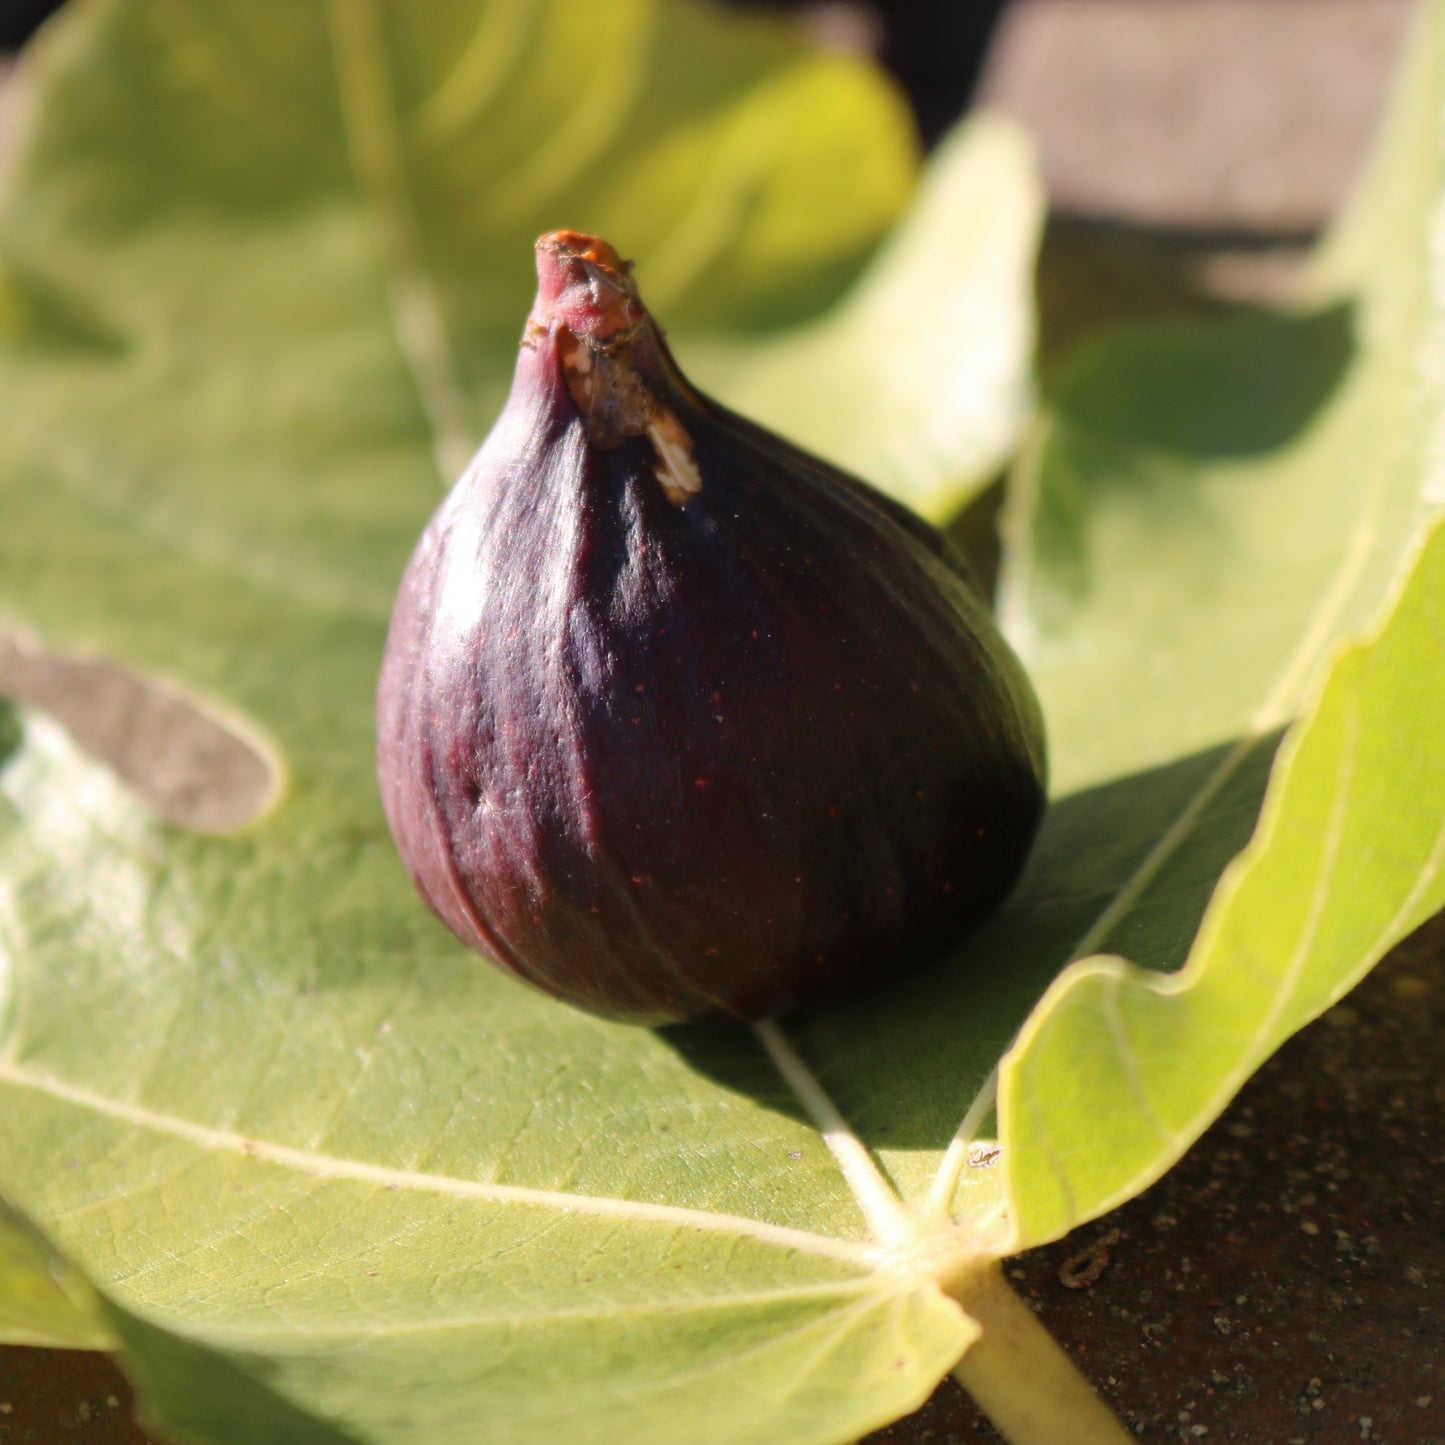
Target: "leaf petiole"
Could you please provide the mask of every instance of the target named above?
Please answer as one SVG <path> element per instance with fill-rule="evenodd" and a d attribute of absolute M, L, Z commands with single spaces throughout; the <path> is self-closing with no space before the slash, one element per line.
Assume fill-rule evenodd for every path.
<path fill-rule="evenodd" d="M 1133 1438 L 1004 1277 L 996 1261 L 973 1265 L 943 1286 L 983 1330 L 952 1372 L 1010 1445 L 1124 1445 Z"/>

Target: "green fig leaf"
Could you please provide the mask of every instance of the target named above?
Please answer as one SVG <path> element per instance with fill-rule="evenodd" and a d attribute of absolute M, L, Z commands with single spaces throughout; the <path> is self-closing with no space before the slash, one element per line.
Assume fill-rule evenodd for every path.
<path fill-rule="evenodd" d="M 1203 1131 L 1267 1054 L 1337 999 L 1397 940 L 1443 904 L 1439 834 L 1445 814 L 1440 607 L 1442 541 L 1437 532 L 1381 635 L 1365 649 L 1340 650 L 1394 595 L 1431 519 L 1441 513 L 1439 371 L 1445 316 L 1434 282 L 1434 235 L 1445 171 L 1436 118 L 1445 95 L 1445 6 L 1424 6 L 1368 183 L 1304 280 L 1301 310 L 1213 327 L 1123 338 L 1096 349 L 1063 383 L 1016 490 L 1004 610 L 1037 680 L 1055 745 L 1057 803 L 1029 885 L 1014 905 L 1048 917 L 1058 964 L 1077 959 L 1047 992 L 1004 1062 L 999 1117 L 1018 1247 L 1050 1239 L 1148 1186 Z M 1296 715 L 1263 798 L 1279 733 Z M 1219 875 L 1252 830 L 1248 850 Z"/>
<path fill-rule="evenodd" d="M 309 1 L 260 11 L 242 0 L 79 0 L 26 63 L 30 121 L 0 213 L 0 611 L 31 651 L 121 663 L 131 684 L 237 740 L 271 775 L 253 818 L 209 831 L 177 824 L 36 707 L 19 708 L 0 742 L 0 1188 L 90 1283 L 155 1420 L 202 1440 L 351 1441 L 548 1441 L 843 1442 L 916 1406 L 979 1334 L 950 1291 L 970 1263 L 1058 1230 L 1158 1172 L 1256 1059 L 1433 900 L 1421 825 L 1369 852 L 1359 899 L 1321 902 L 1309 823 L 1422 729 L 1436 543 L 1378 639 L 1309 689 L 1332 640 L 1361 629 L 1397 583 L 1424 515 L 1432 430 L 1419 383 L 1439 309 L 1427 296 L 1427 218 L 1437 200 L 1438 3 L 1372 194 L 1321 272 L 1313 311 L 1120 344 L 1080 366 L 1019 476 L 1006 580 L 1010 621 L 1037 674 L 1052 728 L 1057 798 L 1018 898 L 961 952 L 856 1005 L 756 1029 L 640 1031 L 578 1015 L 471 958 L 419 906 L 387 836 L 372 781 L 372 690 L 392 593 L 416 533 L 503 395 L 530 292 L 530 240 L 557 225 L 607 233 L 630 254 L 679 351 L 828 451 L 861 449 L 895 490 L 943 516 L 1006 449 L 1027 390 L 1021 280 L 1033 249 L 1038 201 L 1020 143 L 995 123 L 969 126 L 939 153 L 911 218 L 864 264 L 912 191 L 915 161 L 898 99 L 869 65 L 808 50 L 789 27 L 679 3 Z M 1049 992 L 1003 1067 L 1002 1153 L 984 1136 L 995 1066 L 1057 971 L 1087 943 L 1159 968 L 1182 963 L 1222 871 L 1256 824 L 1275 736 L 1304 707 L 1256 849 L 1215 905 L 1288 936 L 1289 977 L 1213 989 L 1210 1020 L 1244 1041 L 1191 1099 L 1144 1055 L 1145 1087 L 1103 1065 L 1076 1094 L 1070 1042 L 1112 1017 L 1086 966 Z M 1122 970 L 1132 1019 L 1199 1053 L 1150 980 Z M 938 355 L 987 380 L 997 411 L 923 384 Z M 1400 718 L 1345 773 L 1338 718 Z M 864 441 L 858 397 L 878 391 L 908 439 Z M 1357 858 L 1379 809 L 1343 805 L 1337 856 Z M 0 1319 L 20 1339 L 46 1317 L 15 1288 Z M 996 191 L 997 215 L 961 236 L 957 217 Z M 1128 1110 L 1169 1121 L 1141 1147 Z"/>
<path fill-rule="evenodd" d="M 1445 905 L 1445 702 L 1445 525 L 1435 526 L 1401 597 L 1376 637 L 1338 653 L 1321 690 L 1279 749 L 1260 820 L 1249 846 L 1224 871 L 1183 968 L 1164 974 L 1119 957 L 1087 956 L 1064 971 L 1035 1010 L 1001 1069 L 999 1111 L 1018 1243 L 1050 1239 L 1142 1190 L 1179 1157 L 1279 1043 L 1334 1003 L 1396 942 Z M 1134 914 L 1130 948 L 1147 960 L 1151 932 L 1165 957 L 1168 947 L 1144 901 L 1120 892 L 1119 928 Z M 1182 871 L 1175 858 L 1163 857 L 1156 870 L 1137 870 L 1146 893 Z M 1212 801 L 1201 787 L 1199 816 L 1187 819 L 1188 832 L 1210 833 Z M 1203 846 L 1177 834 L 1166 841 L 1180 853 Z M 1218 760 L 1215 777 L 1236 753 Z"/>

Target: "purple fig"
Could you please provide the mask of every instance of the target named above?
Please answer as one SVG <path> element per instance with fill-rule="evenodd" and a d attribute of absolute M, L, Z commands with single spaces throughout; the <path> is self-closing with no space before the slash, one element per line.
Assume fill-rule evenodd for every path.
<path fill-rule="evenodd" d="M 1020 873 L 1043 809 L 1044 746 L 1039 708 L 1026 676 L 942 535 L 876 490 L 709 401 L 682 377 L 620 256 L 600 239 L 564 230 L 537 242 L 539 285 L 508 402 L 492 432 L 423 535 L 404 578 L 391 625 L 379 687 L 379 775 L 389 825 L 421 896 L 462 941 L 547 992 L 598 1014 L 649 1024 L 707 1018 L 754 1019 L 827 1000 L 935 957 L 996 906 Z"/>

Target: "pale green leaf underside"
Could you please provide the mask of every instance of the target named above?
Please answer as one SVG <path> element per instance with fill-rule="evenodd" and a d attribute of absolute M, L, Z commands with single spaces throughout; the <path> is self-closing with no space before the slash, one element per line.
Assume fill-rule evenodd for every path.
<path fill-rule="evenodd" d="M 498 1440 L 548 1439 L 558 1408 L 592 1422 L 595 1440 L 613 1439 L 621 1419 L 638 1439 L 670 1440 L 697 1383 L 741 1394 L 738 1409 L 688 1426 L 698 1439 L 838 1439 L 918 1403 L 968 1343 L 969 1325 L 926 1275 L 906 1276 L 880 1262 L 817 1134 L 786 1117 L 783 1089 L 741 1037 L 706 1054 L 757 1101 L 708 1084 L 680 1062 L 690 1042 L 595 1023 L 522 991 L 469 960 L 354 945 L 349 957 L 296 939 L 289 960 L 241 938 L 197 956 L 182 941 L 199 870 L 178 859 L 149 876 L 138 858 L 156 833 L 139 808 L 53 730 L 36 724 L 3 775 L 5 807 L 31 829 L 11 831 L 0 855 L 18 923 L 45 978 L 20 974 L 8 1008 L 0 1146 L 11 1188 L 117 1303 L 236 1360 L 264 1355 L 270 1385 L 304 1412 L 367 1422 L 367 1439 L 464 1439 L 481 1412 Z M 85 947 L 89 934 L 126 907 L 146 912 L 152 945 L 182 944 L 166 963 Z M 395 1429 L 377 1415 L 377 1379 L 393 1390 L 429 1382 L 426 1410 L 397 1396 Z M 64 1028 L 64 997 L 85 997 L 95 1029 Z"/>
<path fill-rule="evenodd" d="M 1164 1172 L 1280 1042 L 1335 1002 L 1398 940 L 1445 904 L 1445 593 L 1445 527 L 1437 525 L 1381 635 L 1344 653 L 1333 666 L 1322 694 L 1280 750 L 1261 820 L 1251 845 L 1225 871 L 1183 970 L 1164 977 L 1118 958 L 1089 958 L 1065 971 L 1036 1010 L 1001 1070 L 1000 1111 L 1004 1137 L 1016 1141 L 1009 1178 L 1018 1233 L 1025 1239 L 1050 1238 L 1131 1195 Z"/>

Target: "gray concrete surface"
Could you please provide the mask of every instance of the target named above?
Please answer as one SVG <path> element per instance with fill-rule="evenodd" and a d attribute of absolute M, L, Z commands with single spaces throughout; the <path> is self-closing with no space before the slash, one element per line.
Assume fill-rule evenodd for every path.
<path fill-rule="evenodd" d="M 1017 0 L 1001 24 L 978 99 L 1015 117 L 1038 138 L 1050 198 L 1062 209 L 1155 225 L 1215 230 L 1301 231 L 1315 228 L 1336 209 L 1366 153 L 1376 117 L 1415 0 Z"/>

